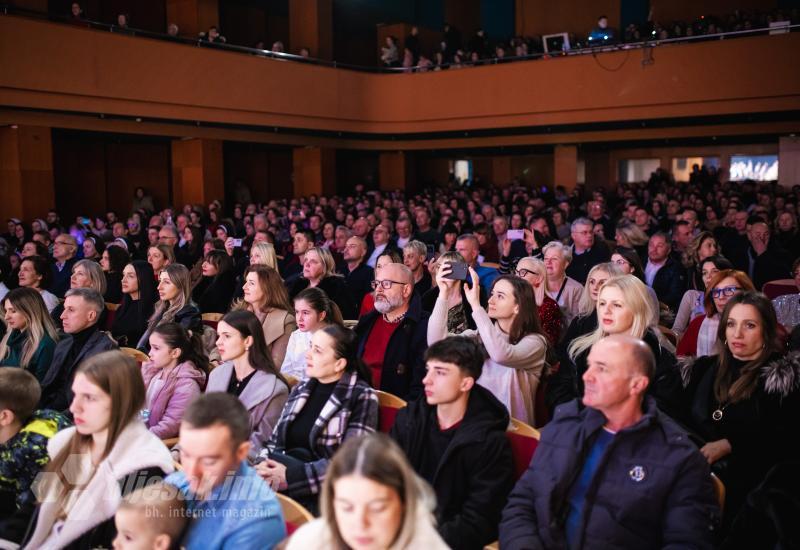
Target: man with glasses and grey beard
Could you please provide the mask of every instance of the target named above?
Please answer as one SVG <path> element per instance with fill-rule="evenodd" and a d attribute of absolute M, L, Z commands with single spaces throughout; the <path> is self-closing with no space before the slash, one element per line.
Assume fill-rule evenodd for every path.
<path fill-rule="evenodd" d="M 393 394 L 407 400 L 417 398 L 422 392 L 422 380 L 425 374 L 424 354 L 427 348 L 427 328 L 429 313 L 422 310 L 420 297 L 413 292 L 414 280 L 412 272 L 404 264 L 392 263 L 376 271 L 372 284 L 374 297 L 374 310 L 361 317 L 355 330 L 359 338 L 358 354 L 370 369 L 373 387 Z"/>

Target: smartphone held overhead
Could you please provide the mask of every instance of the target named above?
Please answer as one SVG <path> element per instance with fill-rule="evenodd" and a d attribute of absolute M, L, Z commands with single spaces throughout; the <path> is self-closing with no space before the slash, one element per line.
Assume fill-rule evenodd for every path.
<path fill-rule="evenodd" d="M 468 271 L 468 267 L 467 263 L 463 262 L 452 262 L 448 264 L 451 269 L 451 272 L 443 277 L 445 278 L 455 280 L 467 281 L 469 275 Z"/>

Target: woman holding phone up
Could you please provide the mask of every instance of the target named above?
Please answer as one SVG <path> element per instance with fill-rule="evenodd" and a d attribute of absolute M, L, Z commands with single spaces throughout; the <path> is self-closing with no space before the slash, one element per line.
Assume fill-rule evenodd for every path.
<path fill-rule="evenodd" d="M 480 291 L 477 272 L 469 266 L 468 271 L 471 283 L 464 283 L 465 292 L 477 330 L 465 330 L 460 335 L 481 339 L 489 356 L 484 360 L 483 373 L 477 382 L 491 391 L 508 409 L 513 417 L 534 425 L 534 398 L 545 363 L 547 340 L 541 331 L 536 304 L 531 286 L 524 280 L 516 276 L 502 275 L 493 282 L 486 310 L 480 303 Z M 454 264 L 447 262 L 441 265 L 437 273 L 436 280 L 440 292 L 428 323 L 428 345 L 448 336 L 447 327 L 448 302 L 452 293 L 458 291 L 456 281 L 447 277 L 452 274 Z"/>

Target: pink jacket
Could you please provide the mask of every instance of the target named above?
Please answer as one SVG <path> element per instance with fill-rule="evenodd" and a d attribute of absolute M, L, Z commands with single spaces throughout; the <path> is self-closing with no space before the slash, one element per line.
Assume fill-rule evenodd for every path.
<path fill-rule="evenodd" d="M 187 361 L 176 366 L 164 384 L 152 398 L 148 399 L 147 408 L 151 411 L 146 425 L 158 438 L 165 439 L 177 436 L 181 419 L 188 404 L 194 397 L 201 394 L 206 382 L 206 375 L 191 362 Z M 145 386 L 148 389 L 160 372 L 151 362 L 144 362 L 141 367 Z"/>

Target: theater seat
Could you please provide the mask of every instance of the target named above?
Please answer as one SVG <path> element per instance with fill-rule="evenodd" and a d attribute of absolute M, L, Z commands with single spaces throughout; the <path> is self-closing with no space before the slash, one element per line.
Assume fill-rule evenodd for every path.
<path fill-rule="evenodd" d="M 148 355 L 141 351 L 137 349 L 127 347 L 123 347 L 119 349 L 125 354 L 135 359 L 139 364 L 149 361 Z"/>
<path fill-rule="evenodd" d="M 726 489 L 723 482 L 713 473 L 711 475 L 713 488 L 720 508 L 720 514 L 724 513 L 724 507 L 726 495 Z"/>
<path fill-rule="evenodd" d="M 298 528 L 314 519 L 312 514 L 300 504 L 291 498 L 280 493 L 276 493 L 283 513 L 287 534 L 292 535 Z"/>
<path fill-rule="evenodd" d="M 222 313 L 203 313 L 201 317 L 203 323 L 213 329 L 216 330 L 219 321 L 223 318 L 224 314 Z"/>
<path fill-rule="evenodd" d="M 798 288 L 793 279 L 781 279 L 779 280 L 769 281 L 763 285 L 762 292 L 771 300 L 783 295 L 798 293 Z"/>
<path fill-rule="evenodd" d="M 527 424 L 516 419 L 512 418 L 509 426 L 506 432 L 506 436 L 510 444 L 512 452 L 515 481 L 519 479 L 528 467 L 530 463 L 538 444 L 540 437 L 539 431 Z"/>
<path fill-rule="evenodd" d="M 406 401 L 392 394 L 378 390 L 376 390 L 379 402 L 379 431 L 388 434 L 394 423 L 398 411 L 407 405 Z"/>

